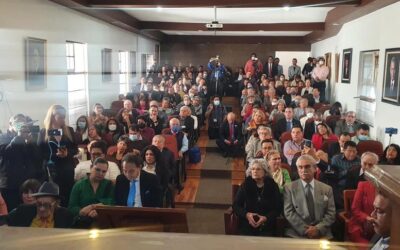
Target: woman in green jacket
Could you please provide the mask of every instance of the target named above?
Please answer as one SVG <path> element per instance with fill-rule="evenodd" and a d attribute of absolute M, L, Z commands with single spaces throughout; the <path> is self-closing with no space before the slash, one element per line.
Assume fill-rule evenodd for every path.
<path fill-rule="evenodd" d="M 287 169 L 281 167 L 281 157 L 280 153 L 276 150 L 272 150 L 270 151 L 269 151 L 265 158 L 267 162 L 270 173 L 272 177 L 276 183 L 279 187 L 281 194 L 283 191 L 284 184 L 291 183 L 291 180 L 290 175 Z"/>

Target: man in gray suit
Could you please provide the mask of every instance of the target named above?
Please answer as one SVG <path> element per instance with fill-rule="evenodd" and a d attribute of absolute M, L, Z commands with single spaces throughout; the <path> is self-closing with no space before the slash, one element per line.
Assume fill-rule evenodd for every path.
<path fill-rule="evenodd" d="M 344 132 L 348 132 L 346 133 L 352 134 L 356 133 L 357 130 L 360 123 L 356 121 L 356 115 L 354 111 L 348 111 L 345 116 L 345 119 L 340 119 L 342 120 L 337 121 L 335 128 L 335 133 L 338 137 L 339 136 Z"/>
<path fill-rule="evenodd" d="M 284 214 L 291 227 L 286 229 L 285 234 L 287 236 L 297 238 L 305 238 L 314 239 L 323 238 L 332 239 L 331 226 L 335 220 L 335 207 L 333 195 L 331 187 L 314 179 L 314 175 L 316 171 L 316 162 L 313 157 L 307 155 L 303 155 L 298 158 L 296 165 L 300 179 L 286 185 L 284 189 Z"/>

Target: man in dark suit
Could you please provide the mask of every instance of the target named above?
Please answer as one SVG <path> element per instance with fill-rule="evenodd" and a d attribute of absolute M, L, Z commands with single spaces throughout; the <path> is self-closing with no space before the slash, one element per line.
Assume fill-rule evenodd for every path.
<path fill-rule="evenodd" d="M 306 121 L 304 128 L 304 138 L 310 140 L 312 139 L 313 134 L 317 132 L 317 125 L 323 121 L 323 115 L 321 112 L 317 112 L 313 114 L 313 119 L 310 119 Z"/>
<path fill-rule="evenodd" d="M 398 100 L 398 86 L 399 84 L 397 80 L 398 78 L 398 64 L 395 56 L 393 56 L 390 62 L 389 73 L 389 77 L 386 76 L 385 93 L 385 97 L 388 98 Z"/>
<path fill-rule="evenodd" d="M 264 66 L 264 74 L 267 75 L 268 78 L 273 78 L 278 74 L 278 70 L 277 65 L 274 64 L 274 58 L 271 56 L 269 56 L 267 61 Z"/>
<path fill-rule="evenodd" d="M 360 123 L 356 121 L 356 115 L 354 111 L 348 111 L 345 116 L 345 118 L 346 119 L 337 121 L 335 128 L 335 134 L 339 136 L 341 134 L 344 132 L 347 132 L 351 134 L 355 134 L 357 130 Z"/>
<path fill-rule="evenodd" d="M 349 133 L 345 132 L 343 132 L 339 137 L 339 138 L 338 142 L 331 143 L 328 148 L 328 156 L 330 160 L 332 157 L 341 153 L 343 153 L 344 147 L 344 145 L 346 142 L 351 140 L 351 137 Z"/>
<path fill-rule="evenodd" d="M 348 172 L 346 178 L 346 189 L 357 189 L 358 183 L 358 182 L 363 181 L 365 181 L 364 174 L 365 170 L 372 168 L 372 167 L 378 163 L 379 159 L 379 157 L 374 153 L 370 152 L 366 152 L 362 154 L 361 159 L 361 165 L 354 165 Z"/>
<path fill-rule="evenodd" d="M 235 121 L 236 116 L 233 112 L 229 112 L 231 113 L 228 113 L 226 121 L 224 121 L 220 128 L 219 139 L 215 140 L 218 146 L 222 151 L 225 158 L 230 152 L 233 156 L 237 156 L 242 145 L 242 139 L 241 128 L 240 124 Z"/>
<path fill-rule="evenodd" d="M 295 108 L 296 106 L 295 101 L 297 94 L 297 88 L 295 87 L 291 87 L 290 89 L 290 93 L 285 94 L 283 97 L 283 98 L 285 101 L 287 107 L 291 107 Z"/>
<path fill-rule="evenodd" d="M 159 181 L 156 175 L 150 174 L 142 170 L 142 162 L 139 156 L 135 156 L 132 154 L 126 154 L 122 160 L 123 173 L 117 177 L 115 188 L 115 199 L 116 205 L 132 207 L 162 207 L 162 193 Z"/>
<path fill-rule="evenodd" d="M 194 120 L 191 116 L 191 110 L 188 106 L 184 106 L 180 108 L 179 118 L 182 130 L 184 132 L 188 135 L 189 143 L 191 145 L 192 145 L 195 131 L 194 128 Z"/>
<path fill-rule="evenodd" d="M 388 196 L 384 193 L 378 192 L 375 197 L 374 204 L 373 202 L 374 209 L 371 214 L 373 227 L 376 234 L 372 239 L 371 242 L 373 245 L 371 249 L 374 250 L 384 250 L 389 249 L 390 238 L 391 234 L 392 214 L 392 207 L 391 202 Z"/>
<path fill-rule="evenodd" d="M 294 115 L 293 108 L 289 107 L 287 107 L 284 114 L 285 116 L 285 118 L 283 118 L 277 121 L 277 122 L 274 129 L 274 138 L 278 140 L 280 140 L 281 134 L 287 131 L 291 131 L 292 127 L 301 127 L 300 121 L 296 119 L 293 118 Z"/>

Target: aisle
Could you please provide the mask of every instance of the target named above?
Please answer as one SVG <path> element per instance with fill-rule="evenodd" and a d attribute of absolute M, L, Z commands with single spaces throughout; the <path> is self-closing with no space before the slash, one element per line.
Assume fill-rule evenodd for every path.
<path fill-rule="evenodd" d="M 200 148 L 202 155 L 202 159 L 199 164 L 187 164 L 187 178 L 184 190 L 176 198 L 176 207 L 188 208 L 187 212 L 189 228 L 189 233 L 220 234 L 225 234 L 223 215 L 224 211 L 230 207 L 232 203 L 232 184 L 241 183 L 244 177 L 244 169 L 243 158 L 224 158 L 220 153 L 214 140 L 209 140 L 207 134 L 206 128 L 203 128 L 197 144 Z M 237 99 L 228 97 L 224 99 L 223 103 L 231 107 L 232 111 L 238 114 Z"/>

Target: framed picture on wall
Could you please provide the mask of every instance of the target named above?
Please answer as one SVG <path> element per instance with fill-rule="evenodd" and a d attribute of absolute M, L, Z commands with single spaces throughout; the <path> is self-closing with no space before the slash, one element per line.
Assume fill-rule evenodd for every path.
<path fill-rule="evenodd" d="M 382 101 L 385 102 L 397 105 L 400 105 L 399 95 L 400 87 L 399 89 L 400 75 L 399 73 L 400 69 L 400 48 L 396 48 L 394 49 L 386 49 L 385 54 L 385 60 L 384 75 L 382 93 Z"/>
<path fill-rule="evenodd" d="M 26 90 L 40 90 L 46 88 L 47 76 L 47 65 L 46 40 L 35 38 L 29 38 L 31 37 L 25 39 L 25 62 L 26 70 L 25 68 L 26 85 L 25 83 Z"/>
<path fill-rule="evenodd" d="M 102 77 L 103 81 L 111 81 L 112 79 L 112 49 L 111 49 L 106 48 L 102 50 Z"/>
<path fill-rule="evenodd" d="M 340 57 L 340 53 L 336 53 L 335 56 L 335 81 L 336 83 L 339 82 L 339 73 Z"/>
<path fill-rule="evenodd" d="M 346 49 L 344 50 L 343 50 L 342 69 L 342 75 L 341 82 L 344 83 L 350 83 L 351 79 L 351 73 L 352 67 L 351 69 L 352 61 L 352 49 Z"/>

